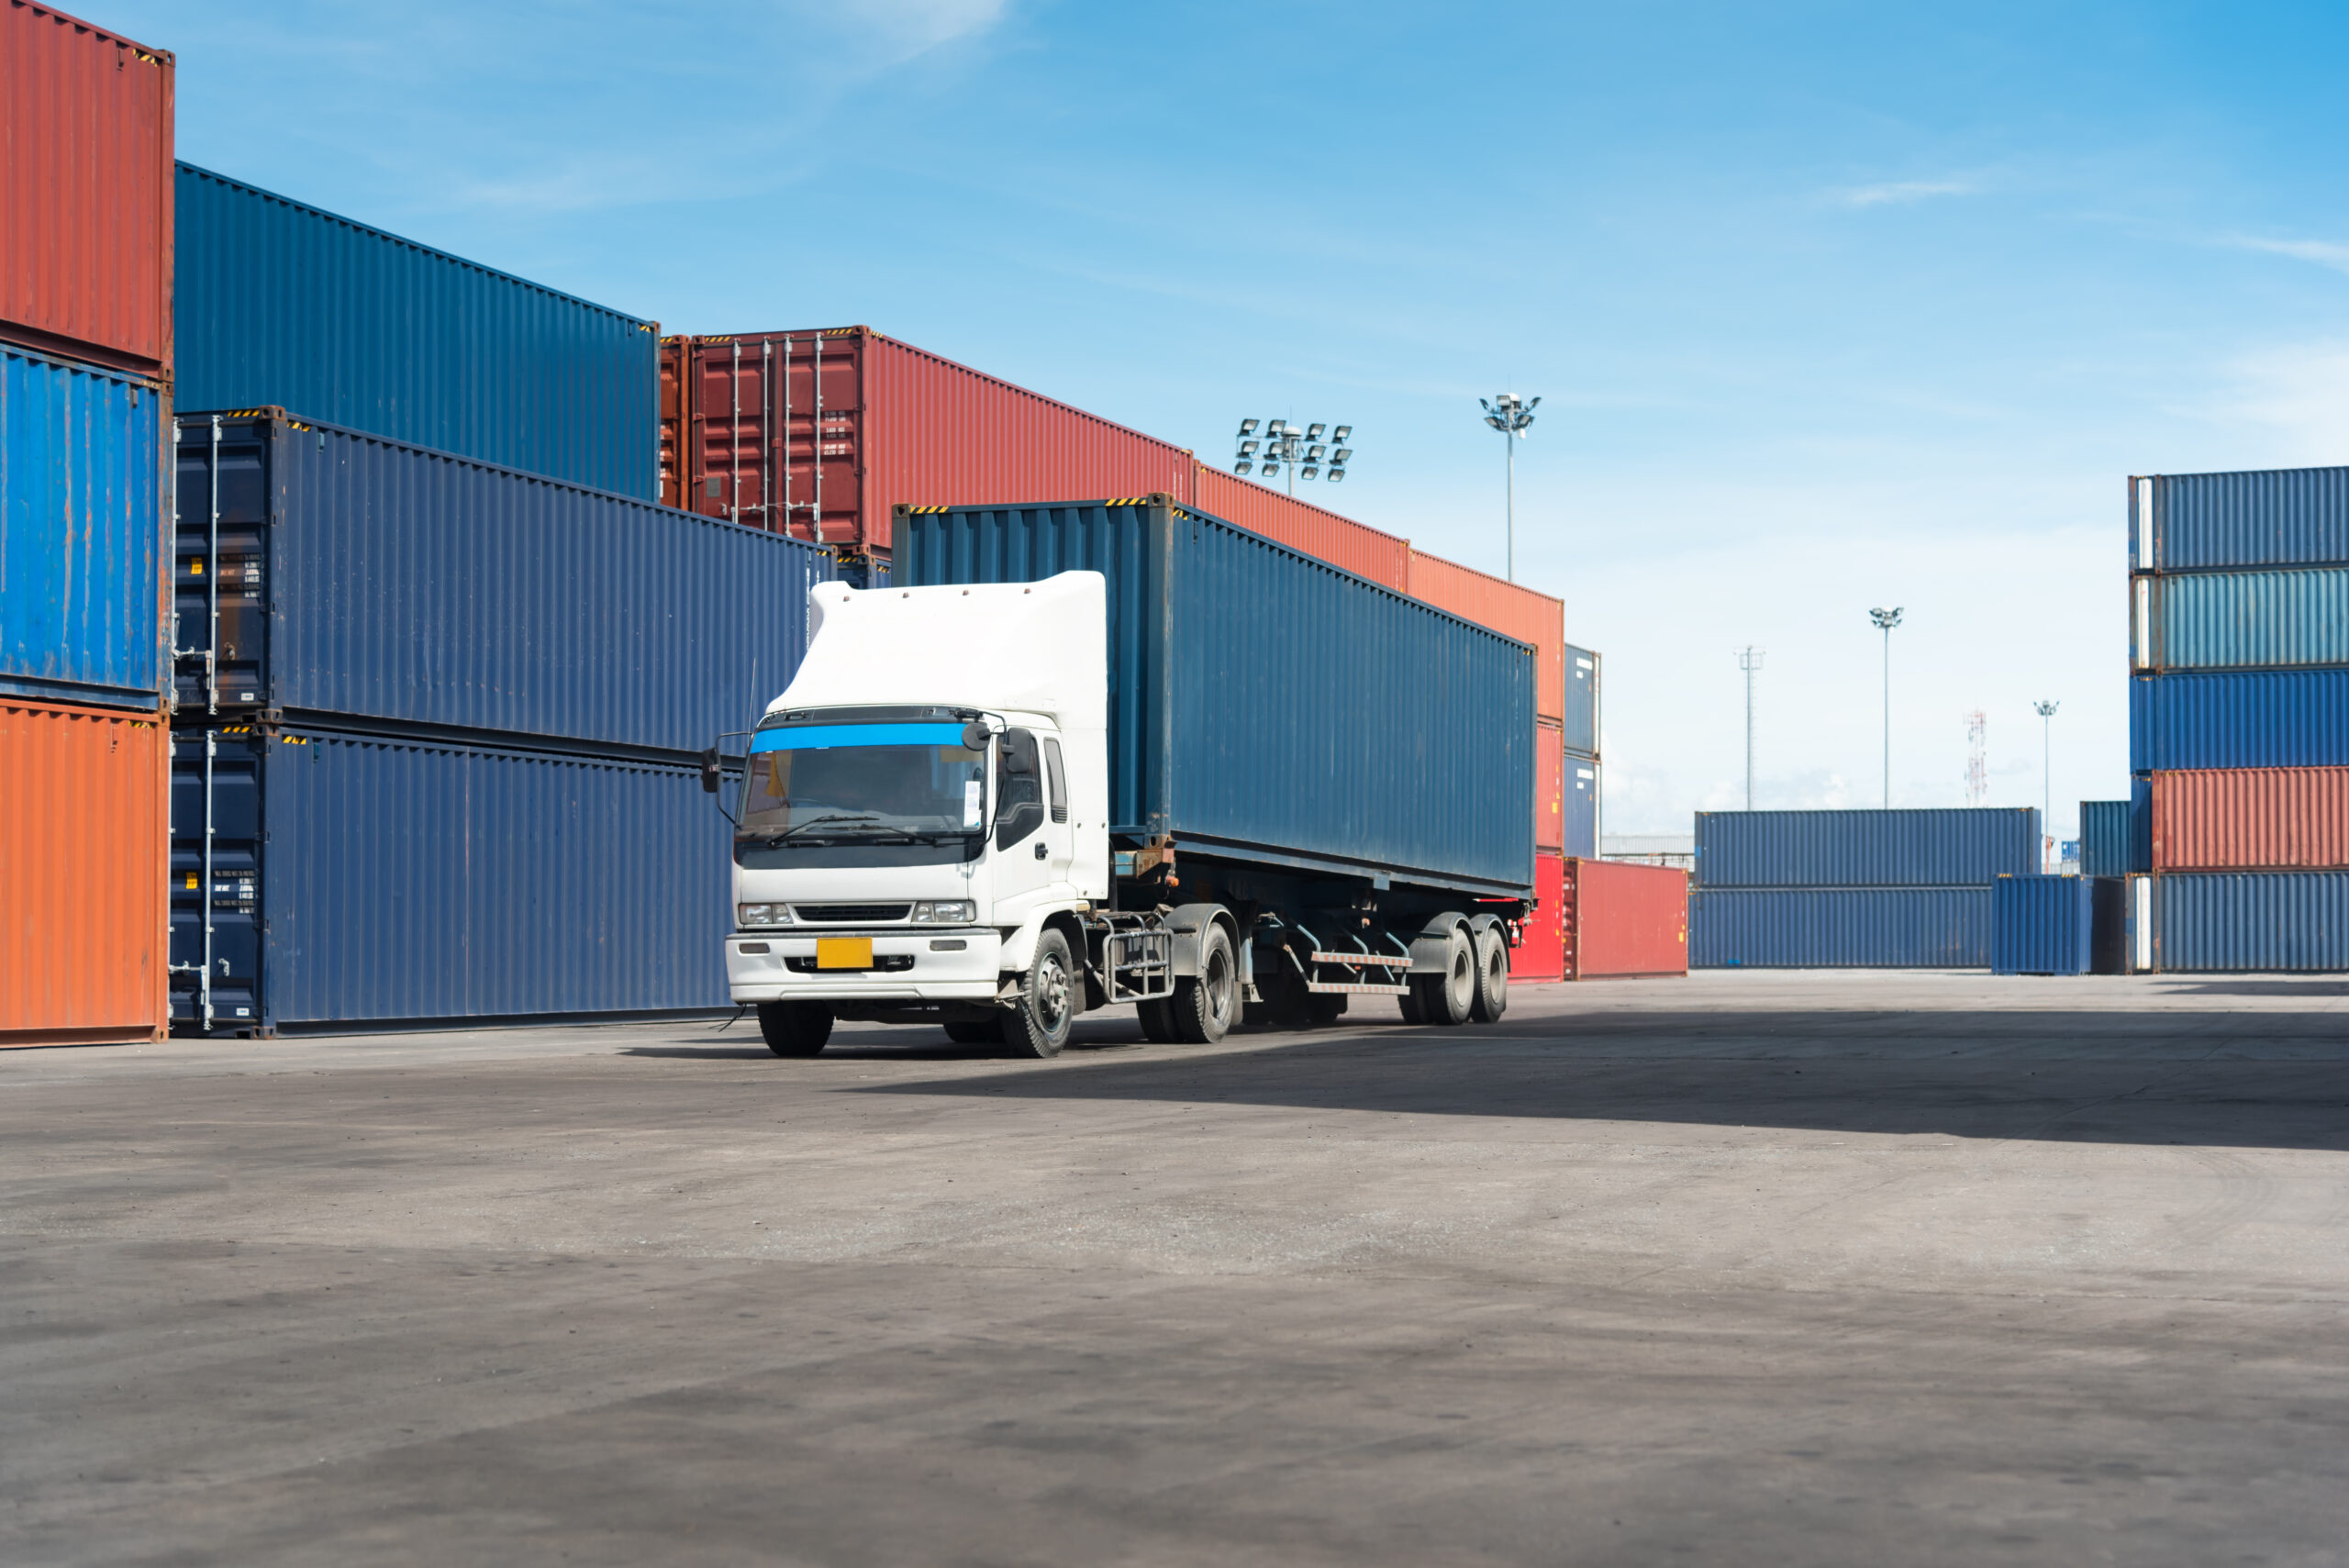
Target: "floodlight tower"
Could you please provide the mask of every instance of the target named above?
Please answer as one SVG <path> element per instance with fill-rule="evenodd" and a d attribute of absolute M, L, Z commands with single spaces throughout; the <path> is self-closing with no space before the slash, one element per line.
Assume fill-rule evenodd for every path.
<path fill-rule="evenodd" d="M 1485 423 L 1504 435 L 1507 452 L 1507 555 L 1508 581 L 1514 582 L 1513 559 L 1514 555 L 1513 483 L 1515 442 L 1525 438 L 1541 398 L 1521 401 L 1514 393 L 1504 393 L 1490 400 L 1479 399 L 1485 413 Z"/>
<path fill-rule="evenodd" d="M 1869 611 L 1872 620 L 1884 636 L 1884 808 L 1889 810 L 1889 633 L 1901 623 L 1902 606 L 1878 607 Z"/>
<path fill-rule="evenodd" d="M 1749 646 L 1738 652 L 1739 666 L 1745 673 L 1746 719 L 1745 793 L 1747 812 L 1754 810 L 1754 710 L 1755 673 L 1762 668 L 1766 651 Z"/>
<path fill-rule="evenodd" d="M 1987 794 L 1987 713 L 1977 709 L 1967 715 L 1969 758 L 1966 774 L 1966 794 L 1968 806 L 1978 807 L 1986 804 Z"/>
<path fill-rule="evenodd" d="M 1268 480 L 1286 468 L 1288 495 L 1294 495 L 1297 478 L 1312 481 L 1321 476 L 1330 483 L 1342 482 L 1354 453 L 1346 444 L 1352 438 L 1353 426 L 1312 423 L 1301 428 L 1284 419 L 1242 418 L 1237 436 L 1233 472 L 1245 477 L 1254 472 Z"/>
<path fill-rule="evenodd" d="M 2043 719 L 2043 832 L 2051 846 L 2053 841 L 2052 824 L 2052 719 L 2059 707 L 2059 702 L 2053 700 L 2040 700 L 2033 704 L 2034 710 Z M 2046 867 L 2043 850 L 2043 871 Z"/>

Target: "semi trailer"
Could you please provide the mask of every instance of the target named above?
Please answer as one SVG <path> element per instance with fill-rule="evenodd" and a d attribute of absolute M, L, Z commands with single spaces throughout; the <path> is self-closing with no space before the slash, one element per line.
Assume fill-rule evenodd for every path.
<path fill-rule="evenodd" d="M 1038 1058 L 1057 1055 L 1083 1013 L 1131 1005 L 1152 1040 L 1211 1043 L 1240 1021 L 1301 1025 L 1335 1019 L 1355 997 L 1391 996 L 1409 1021 L 1449 1026 L 1498 1018 L 1507 1006 L 1510 955 L 1532 904 L 1533 649 L 1163 496 L 1056 505 L 897 508 L 894 581 L 878 590 L 826 583 L 808 592 L 809 644 L 796 675 L 748 730 L 704 751 L 702 779 L 733 819 L 734 927 L 724 941 L 729 987 L 779 1056 L 821 1051 L 837 1019 L 943 1027 L 952 1038 Z"/>

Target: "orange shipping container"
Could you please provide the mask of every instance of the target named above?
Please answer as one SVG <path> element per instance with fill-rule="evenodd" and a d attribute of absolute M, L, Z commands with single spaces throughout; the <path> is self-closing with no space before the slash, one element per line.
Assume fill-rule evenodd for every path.
<path fill-rule="evenodd" d="M 1535 894 L 1538 906 L 1524 923 L 1522 942 L 1510 955 L 1512 981 L 1556 981 L 1564 977 L 1562 915 L 1564 898 L 1564 858 L 1555 853 L 1538 850 L 1535 858 Z"/>
<path fill-rule="evenodd" d="M 1538 652 L 1536 713 L 1542 718 L 1563 722 L 1564 713 L 1564 601 L 1417 550 L 1410 551 L 1408 592 L 1413 596 L 1535 647 Z"/>
<path fill-rule="evenodd" d="M 1564 849 L 1564 755 L 1562 728 L 1549 721 L 1537 719 L 1535 737 L 1536 785 L 1535 797 L 1535 844 L 1538 849 L 1562 853 Z"/>
<path fill-rule="evenodd" d="M 1410 547 L 1407 539 L 1376 530 L 1253 481 L 1195 462 L 1191 503 L 1206 512 L 1399 592 L 1409 593 Z"/>
<path fill-rule="evenodd" d="M 168 1030 L 167 964 L 168 740 L 161 720 L 108 710 L 0 699 L 0 1047 L 161 1040 Z"/>
<path fill-rule="evenodd" d="M 1576 858 L 1565 860 L 1562 908 L 1565 970 L 1569 978 L 1684 976 L 1687 971 L 1687 873 L 1678 868 Z"/>

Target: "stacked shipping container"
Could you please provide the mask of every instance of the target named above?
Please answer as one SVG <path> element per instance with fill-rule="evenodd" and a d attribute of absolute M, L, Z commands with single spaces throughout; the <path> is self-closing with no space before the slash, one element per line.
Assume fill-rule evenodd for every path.
<path fill-rule="evenodd" d="M 2349 884 L 2349 468 L 2141 477 L 2132 480 L 2132 796 L 2128 834 L 2136 924 L 2132 966 L 2172 970 L 2349 969 L 2349 924 L 2341 919 L 2341 887 Z"/>
<path fill-rule="evenodd" d="M 0 1046 L 154 1039 L 164 1026 L 163 828 L 163 435 L 173 373 L 171 316 L 173 59 L 28 0 L 0 6 L 0 882 L 8 904 L 0 923 Z"/>
<path fill-rule="evenodd" d="M 2001 876 L 2035 876 L 2042 853 L 2040 813 L 2032 807 L 1950 810 L 1716 812 L 1696 814 L 1696 869 L 1690 915 L 1690 962 L 1693 966 L 1982 968 L 1992 962 L 1992 887 Z"/>

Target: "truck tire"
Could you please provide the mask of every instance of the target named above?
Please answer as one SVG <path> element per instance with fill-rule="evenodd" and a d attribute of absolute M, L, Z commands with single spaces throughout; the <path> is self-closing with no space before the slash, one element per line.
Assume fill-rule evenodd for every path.
<path fill-rule="evenodd" d="M 1038 936 L 1031 965 L 1021 980 L 1019 1004 L 1002 1014 L 1001 1031 L 1008 1056 L 1046 1059 L 1057 1056 L 1069 1039 L 1076 1011 L 1074 987 L 1081 983 L 1073 967 L 1068 944 L 1060 931 L 1048 928 Z"/>
<path fill-rule="evenodd" d="M 1472 1016 L 1474 1022 L 1487 1023 L 1498 1020 L 1507 1011 L 1509 957 L 1507 941 L 1499 927 L 1494 924 L 1475 933 L 1474 943 L 1476 971 Z"/>
<path fill-rule="evenodd" d="M 1442 973 L 1414 976 L 1411 982 L 1424 1023 L 1450 1027 L 1467 1023 L 1473 1011 L 1476 984 L 1475 945 L 1464 925 L 1456 924 L 1448 932 Z"/>
<path fill-rule="evenodd" d="M 951 1021 L 942 1025 L 950 1039 L 960 1045 L 1002 1044 L 1003 1039 L 1001 1019 L 990 1019 L 982 1021 Z"/>
<path fill-rule="evenodd" d="M 817 1003 L 780 1001 L 759 1004 L 758 1018 L 762 1035 L 773 1054 L 786 1058 L 812 1058 L 823 1051 L 835 1022 L 831 1009 Z"/>
<path fill-rule="evenodd" d="M 1200 931 L 1199 975 L 1179 979 L 1172 1001 L 1172 1013 L 1180 1040 L 1192 1044 L 1214 1044 L 1225 1037 L 1239 1008 L 1236 962 L 1230 937 L 1221 921 L 1214 921 Z"/>
<path fill-rule="evenodd" d="M 1408 1025 L 1421 1025 L 1427 1021 L 1422 1009 L 1419 985 L 1416 978 L 1406 976 L 1406 991 L 1396 998 L 1403 1022 Z"/>
<path fill-rule="evenodd" d="M 1173 1016 L 1171 997 L 1141 1002 L 1136 1005 L 1137 1015 L 1146 1040 L 1155 1044 L 1178 1043 L 1180 1036 Z"/>
<path fill-rule="evenodd" d="M 1307 1006 L 1308 1023 L 1312 1027 L 1326 1027 L 1334 1023 L 1347 1012 L 1349 997 L 1343 993 L 1321 993 L 1309 995 Z"/>

